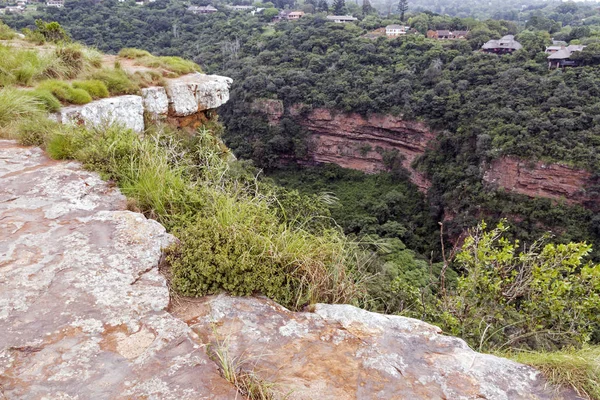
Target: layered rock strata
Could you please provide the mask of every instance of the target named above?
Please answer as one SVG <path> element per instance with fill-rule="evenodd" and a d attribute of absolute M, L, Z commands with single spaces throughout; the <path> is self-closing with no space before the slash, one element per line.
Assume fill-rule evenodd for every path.
<path fill-rule="evenodd" d="M 562 200 L 570 204 L 585 204 L 593 200 L 586 192 L 585 188 L 591 184 L 592 174 L 587 171 L 556 163 L 533 162 L 512 157 L 503 157 L 493 161 L 486 169 L 483 178 L 484 182 L 494 187 L 504 188 L 509 191 L 533 197 L 539 197 Z"/>
<path fill-rule="evenodd" d="M 165 280 L 158 270 L 161 252 L 173 239 L 160 224 L 137 213 L 126 211 L 126 199 L 117 190 L 101 180 L 96 174 L 84 171 L 78 163 L 50 161 L 40 149 L 20 147 L 9 141 L 0 142 L 0 399 L 233 399 L 236 395 L 234 388 L 220 376 L 215 365 L 194 338 L 194 334 L 187 325 L 167 312 L 169 293 Z"/>
<path fill-rule="evenodd" d="M 231 78 L 214 75 L 206 75 L 195 73 L 172 79 L 168 79 L 165 87 L 151 87 L 142 89 L 141 96 L 132 95 L 120 96 L 94 101 L 85 105 L 64 107 L 57 115 L 58 122 L 84 124 L 93 126 L 117 122 L 137 132 L 142 132 L 145 127 L 145 116 L 151 120 L 166 120 L 175 126 L 195 128 L 205 121 L 210 118 L 209 112 L 225 103 L 229 100 L 229 88 L 232 82 Z"/>
<path fill-rule="evenodd" d="M 371 114 L 368 118 L 356 113 L 335 112 L 324 108 L 318 108 L 303 112 L 304 106 L 299 103 L 288 110 L 291 117 L 310 132 L 307 160 L 298 160 L 302 163 L 333 163 L 343 167 L 362 171 L 366 173 L 374 173 L 387 170 L 386 155 L 392 155 L 395 151 L 401 159 L 402 166 L 409 172 L 411 180 L 423 191 L 429 189 L 430 183 L 424 175 L 412 167 L 412 163 L 423 154 L 430 143 L 437 135 L 421 122 L 405 120 L 400 117 L 382 114 Z M 252 109 L 267 116 L 270 124 L 278 124 L 285 111 L 281 100 L 259 99 L 252 104 Z"/>

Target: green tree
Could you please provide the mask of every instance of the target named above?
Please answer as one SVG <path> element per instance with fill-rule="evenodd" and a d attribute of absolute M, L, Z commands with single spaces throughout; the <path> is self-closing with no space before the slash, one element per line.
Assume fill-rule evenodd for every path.
<path fill-rule="evenodd" d="M 408 9 L 408 0 L 400 0 L 398 4 L 398 5 L 397 9 L 400 14 L 400 18 L 403 23 L 404 21 L 405 13 Z"/>
<path fill-rule="evenodd" d="M 493 230 L 487 230 L 484 222 L 470 232 L 454 261 L 459 270 L 465 271 L 465 275 L 459 279 L 456 291 L 444 299 L 450 329 L 481 349 L 500 349 L 508 347 L 551 348 L 586 343 L 600 325 L 600 266 L 584 261 L 591 253 L 591 246 L 585 243 L 549 244 L 546 237 L 538 240 L 518 253 L 519 242 L 507 240 L 506 235 L 509 227 L 501 222 Z"/>
<path fill-rule="evenodd" d="M 369 0 L 363 0 L 362 9 L 362 11 L 363 15 L 367 15 L 371 13 L 373 10 L 373 8 Z"/>
<path fill-rule="evenodd" d="M 342 15 L 344 11 L 345 7 L 345 0 L 334 0 L 332 5 L 334 13 L 337 15 Z"/>

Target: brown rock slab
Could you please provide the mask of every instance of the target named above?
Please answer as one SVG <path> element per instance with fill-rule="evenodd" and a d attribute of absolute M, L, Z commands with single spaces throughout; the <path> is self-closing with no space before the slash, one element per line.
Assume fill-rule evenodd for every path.
<path fill-rule="evenodd" d="M 443 335 L 439 328 L 416 319 L 373 313 L 348 305 L 316 305 L 314 312 L 294 313 L 265 298 L 238 298 L 221 295 L 176 305 L 172 311 L 179 317 L 185 319 L 198 335 L 200 343 L 226 347 L 232 357 L 241 363 L 241 368 L 252 370 L 262 378 L 275 384 L 275 388 L 291 400 L 328 399 L 492 399 L 497 400 L 578 398 L 572 393 L 558 394 L 534 369 L 503 358 L 475 352 L 461 339 Z"/>
<path fill-rule="evenodd" d="M 40 149 L 20 147 L 11 141 L 0 140 L 0 399 L 234 399 L 237 393 L 230 384 L 221 378 L 216 367 L 187 325 L 167 312 L 169 294 L 164 277 L 157 271 L 163 248 L 173 240 L 161 225 L 137 213 L 127 211 L 125 198 L 96 174 L 84 171 L 78 163 L 51 161 Z"/>

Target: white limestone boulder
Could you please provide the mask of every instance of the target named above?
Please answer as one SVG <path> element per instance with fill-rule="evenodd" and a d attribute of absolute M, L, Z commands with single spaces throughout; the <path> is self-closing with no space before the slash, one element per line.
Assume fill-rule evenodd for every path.
<path fill-rule="evenodd" d="M 229 99 L 229 88 L 232 82 L 231 78 L 215 75 L 205 75 L 197 73 L 187 75 L 177 78 L 168 80 L 166 90 L 169 100 L 169 111 L 172 116 L 181 117 L 191 115 L 204 110 L 217 108 L 226 103 Z"/>
<path fill-rule="evenodd" d="M 144 112 L 153 120 L 157 120 L 166 118 L 168 111 L 169 101 L 165 87 L 150 87 L 142 89 L 142 97 Z"/>
<path fill-rule="evenodd" d="M 57 119 L 64 124 L 68 123 L 83 124 L 90 126 L 97 126 L 118 123 L 137 132 L 143 132 L 144 128 L 144 106 L 141 96 L 131 95 L 121 96 L 97 100 L 81 106 L 74 106 L 64 107 L 60 112 Z"/>

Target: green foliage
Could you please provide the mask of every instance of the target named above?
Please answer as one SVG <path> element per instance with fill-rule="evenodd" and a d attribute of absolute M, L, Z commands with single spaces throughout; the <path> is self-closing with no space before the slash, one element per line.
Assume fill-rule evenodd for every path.
<path fill-rule="evenodd" d="M 61 109 L 61 104 L 59 100 L 53 95 L 51 91 L 44 89 L 35 89 L 33 90 L 29 90 L 24 92 L 25 94 L 30 96 L 39 101 L 47 111 L 51 113 L 57 112 Z"/>
<path fill-rule="evenodd" d="M 16 35 L 16 33 L 11 29 L 7 25 L 0 21 L 0 40 L 8 40 L 13 39 Z"/>
<path fill-rule="evenodd" d="M 63 76 L 65 71 L 64 67 L 53 55 L 40 53 L 34 50 L 20 49 L 0 44 L 0 87 L 14 84 L 29 85 L 36 81 L 46 78 Z"/>
<path fill-rule="evenodd" d="M 517 253 L 518 242 L 512 242 L 503 237 L 509 228 L 501 223 L 495 229 L 488 231 L 485 223 L 481 223 L 465 240 L 461 250 L 455 257 L 456 268 L 465 272 L 465 276 L 459 278 L 456 292 L 444 299 L 444 309 L 453 317 L 446 321 L 449 332 L 460 335 L 479 349 L 501 349 L 509 347 L 542 348 L 550 349 L 568 344 L 581 344 L 589 341 L 592 333 L 600 327 L 600 266 L 585 261 L 592 247 L 584 243 L 554 244 L 545 244 L 543 238 Z"/>
<path fill-rule="evenodd" d="M 109 68 L 103 68 L 103 69 L 96 71 L 89 75 L 91 79 L 103 82 L 111 95 L 136 94 L 140 92 L 140 85 L 132 79 L 128 73 L 122 69 L 118 68 L 111 69 Z"/>
<path fill-rule="evenodd" d="M 66 43 L 71 41 L 70 37 L 58 22 L 46 22 L 42 20 L 38 19 L 35 23 L 37 31 L 46 41 L 54 43 Z"/>
<path fill-rule="evenodd" d="M 600 347 L 596 346 L 586 346 L 580 349 L 574 349 L 572 348 L 550 353 L 542 352 L 518 352 L 513 354 L 509 354 L 515 361 L 529 365 L 542 372 L 548 381 L 552 384 L 574 389 L 580 397 L 596 400 L 600 398 Z"/>
<path fill-rule="evenodd" d="M 77 89 L 81 89 L 88 93 L 93 99 L 105 98 L 109 96 L 109 92 L 106 86 L 103 81 L 97 80 L 87 80 L 83 81 L 76 81 L 72 83 L 73 88 Z"/>
<path fill-rule="evenodd" d="M 68 82 L 56 80 L 46 80 L 38 85 L 38 89 L 49 92 L 61 101 L 74 104 L 85 104 L 92 101 L 92 96 L 84 90 L 80 88 L 75 88 L 68 83 Z"/>

